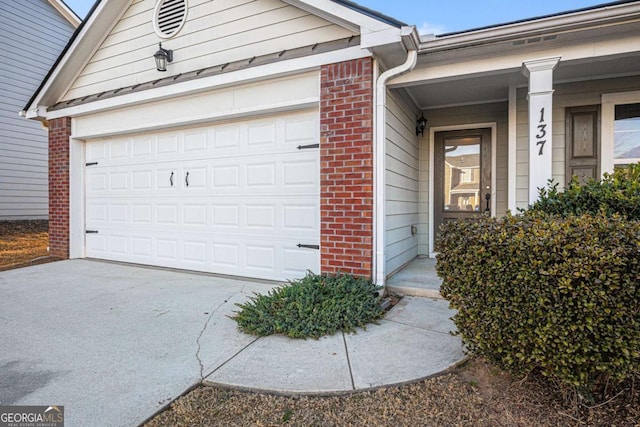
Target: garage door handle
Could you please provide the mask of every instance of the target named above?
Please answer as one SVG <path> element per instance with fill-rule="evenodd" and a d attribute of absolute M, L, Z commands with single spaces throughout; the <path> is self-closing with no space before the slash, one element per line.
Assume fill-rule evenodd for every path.
<path fill-rule="evenodd" d="M 187 172 L 185 177 L 185 181 L 187 188 L 189 185 L 189 172 Z"/>
<path fill-rule="evenodd" d="M 298 243 L 300 244 L 295 245 L 299 248 L 314 249 L 318 250 L 320 249 L 319 245 L 302 244 Z"/>
<path fill-rule="evenodd" d="M 172 188 L 173 186 L 173 180 L 174 172 L 171 172 L 170 179 L 170 184 Z"/>

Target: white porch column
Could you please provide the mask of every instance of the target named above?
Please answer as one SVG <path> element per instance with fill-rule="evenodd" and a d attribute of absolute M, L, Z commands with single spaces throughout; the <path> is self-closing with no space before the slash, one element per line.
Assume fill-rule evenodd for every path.
<path fill-rule="evenodd" d="M 560 57 L 556 57 L 523 62 L 522 73 L 529 78 L 528 100 L 529 104 L 529 204 L 534 203 L 538 197 L 538 188 L 545 188 L 548 180 L 552 178 L 552 141 L 553 81 L 553 71 L 560 61 Z"/>

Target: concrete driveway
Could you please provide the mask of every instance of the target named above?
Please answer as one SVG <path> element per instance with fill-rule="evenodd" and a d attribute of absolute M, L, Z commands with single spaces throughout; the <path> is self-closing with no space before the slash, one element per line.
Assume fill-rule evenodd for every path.
<path fill-rule="evenodd" d="M 107 426 L 137 425 L 178 395 L 199 381 L 202 373 L 207 374 L 253 342 L 256 338 L 237 332 L 235 322 L 227 317 L 236 309 L 234 303 L 243 301 L 254 292 L 266 292 L 272 285 L 262 283 L 84 260 L 71 260 L 0 272 L 0 405 L 64 405 L 66 426 L 96 425 Z"/>
<path fill-rule="evenodd" d="M 353 334 L 340 333 L 317 340 L 294 340 L 281 336 L 255 337 L 239 332 L 229 315 L 254 292 L 265 293 L 274 285 L 258 282 L 84 260 L 71 260 L 0 272 L 0 405 L 64 405 L 66 426 L 125 426 L 138 425 L 179 395 L 202 380 L 212 384 L 286 393 L 329 393 L 362 390 L 426 378 L 457 364 L 465 358 L 460 339 L 448 333 L 455 329 L 447 302 L 439 299 L 405 297 L 377 324 Z"/>

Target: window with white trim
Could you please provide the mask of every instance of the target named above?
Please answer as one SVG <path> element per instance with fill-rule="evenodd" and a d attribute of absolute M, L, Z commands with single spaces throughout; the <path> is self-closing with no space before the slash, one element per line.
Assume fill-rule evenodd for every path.
<path fill-rule="evenodd" d="M 614 146 L 613 161 L 614 167 L 622 167 L 631 163 L 636 163 L 640 162 L 640 103 L 634 103 L 630 104 L 623 104 L 615 105 L 614 128 Z"/>
<path fill-rule="evenodd" d="M 600 158 L 601 173 L 612 173 L 616 167 L 623 167 L 632 163 L 640 163 L 640 90 L 614 93 L 603 93 L 601 99 L 601 135 Z"/>

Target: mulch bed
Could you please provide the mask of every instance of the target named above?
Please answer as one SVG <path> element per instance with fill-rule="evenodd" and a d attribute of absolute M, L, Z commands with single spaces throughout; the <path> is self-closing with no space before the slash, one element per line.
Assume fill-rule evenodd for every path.
<path fill-rule="evenodd" d="M 529 378 L 517 380 L 500 370 L 491 366 L 481 359 L 474 359 L 449 373 L 417 383 L 340 396 L 324 397 L 298 396 L 290 397 L 240 391 L 210 386 L 201 386 L 172 403 L 170 407 L 147 423 L 146 427 L 169 426 L 273 426 L 278 425 L 301 426 L 538 426 L 640 426 L 640 393 L 636 390 L 623 392 L 610 402 L 592 408 L 565 401 L 559 394 L 549 392 L 549 385 L 544 378 Z"/>
<path fill-rule="evenodd" d="M 45 220 L 34 220 L 30 221 L 0 221 L 0 271 L 17 268 L 54 261 L 55 259 L 49 255 L 48 247 L 49 243 L 48 236 L 48 222 Z"/>

